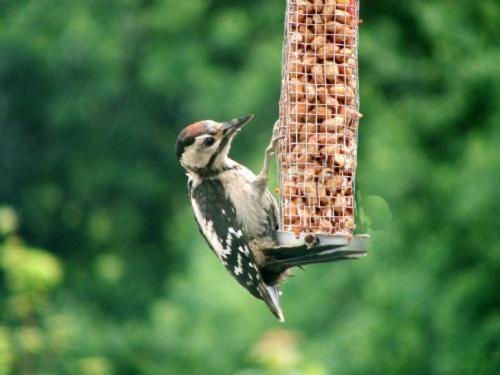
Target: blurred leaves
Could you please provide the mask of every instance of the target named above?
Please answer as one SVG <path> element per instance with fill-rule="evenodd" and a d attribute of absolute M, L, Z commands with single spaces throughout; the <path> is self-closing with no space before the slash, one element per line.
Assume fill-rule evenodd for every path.
<path fill-rule="evenodd" d="M 198 234 L 187 199 L 185 177 L 175 158 L 174 141 L 182 126 L 204 118 L 223 120 L 254 112 L 258 117 L 236 140 L 231 154 L 252 168 L 258 169 L 278 111 L 284 3 L 236 0 L 10 1 L 0 2 L 0 373 L 121 374 L 209 373 L 266 374 L 497 374 L 500 367 L 500 295 L 497 291 L 500 271 L 500 152 L 500 56 L 499 39 L 500 8 L 495 0 L 470 1 L 460 0 L 405 2 L 389 0 L 362 3 L 360 74 L 362 113 L 357 186 L 360 228 L 372 235 L 370 256 L 357 262 L 309 267 L 284 285 L 283 304 L 288 322 L 280 328 L 264 306 L 231 280 Z"/>
<path fill-rule="evenodd" d="M 9 332 L 6 327 L 0 326 L 0 374 L 4 375 L 9 373 L 12 368 L 12 364 L 14 361 L 14 354 L 11 345 L 11 341 L 10 337 Z"/>
<path fill-rule="evenodd" d="M 276 329 L 268 332 L 263 336 L 253 349 L 253 355 L 257 361 L 274 373 L 280 374 L 285 373 L 297 367 L 301 359 L 297 347 L 297 335 L 289 331 Z"/>
<path fill-rule="evenodd" d="M 17 215 L 13 209 L 9 207 L 4 206 L 0 206 L 0 235 L 6 235 L 11 234 L 17 230 L 19 224 L 19 220 Z"/>
<path fill-rule="evenodd" d="M 4 244 L 0 246 L 0 265 L 5 274 L 6 286 L 10 293 L 36 300 L 44 296 L 62 282 L 62 269 L 59 260 L 51 254 L 43 250 L 39 249 L 25 247 L 18 238 L 12 237 L 7 240 Z"/>

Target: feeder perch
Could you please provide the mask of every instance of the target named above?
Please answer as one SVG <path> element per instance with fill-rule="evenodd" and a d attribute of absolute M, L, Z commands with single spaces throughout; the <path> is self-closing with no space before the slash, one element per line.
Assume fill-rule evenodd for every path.
<path fill-rule="evenodd" d="M 354 251 L 356 258 L 366 253 L 369 235 L 354 235 L 355 225 L 355 181 L 357 161 L 358 120 L 362 117 L 359 111 L 358 52 L 359 0 L 287 0 L 286 6 L 282 83 L 280 103 L 280 141 L 277 154 L 280 188 L 280 205 L 281 227 L 279 233 L 280 245 L 293 246 L 299 245 L 324 247 L 325 251 Z"/>

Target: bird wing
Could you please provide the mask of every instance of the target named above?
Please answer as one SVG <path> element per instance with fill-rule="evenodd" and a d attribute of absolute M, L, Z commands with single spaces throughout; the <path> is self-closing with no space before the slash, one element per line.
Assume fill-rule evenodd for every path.
<path fill-rule="evenodd" d="M 235 208 L 230 199 L 226 197 L 223 185 L 218 179 L 208 179 L 203 181 L 191 191 L 191 198 L 196 220 L 200 231 L 211 248 L 234 278 L 254 296 L 265 301 L 271 311 L 282 321 L 283 315 L 279 301 L 279 290 L 275 287 L 267 286 L 264 282 L 256 261 L 249 247 L 249 241 L 237 219 Z"/>
<path fill-rule="evenodd" d="M 270 223 L 271 227 L 271 232 L 274 233 L 279 230 L 279 212 L 277 203 L 273 196 L 269 190 L 266 190 L 265 197 L 268 201 L 268 203 L 267 207 L 269 207 L 267 214 L 268 218 L 268 222 Z"/>

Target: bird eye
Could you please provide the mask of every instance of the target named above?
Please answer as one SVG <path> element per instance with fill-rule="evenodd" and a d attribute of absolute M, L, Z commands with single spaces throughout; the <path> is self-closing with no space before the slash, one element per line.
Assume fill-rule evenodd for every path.
<path fill-rule="evenodd" d="M 215 138 L 213 137 L 209 137 L 204 140 L 203 144 L 205 147 L 209 147 L 213 145 L 215 142 Z"/>

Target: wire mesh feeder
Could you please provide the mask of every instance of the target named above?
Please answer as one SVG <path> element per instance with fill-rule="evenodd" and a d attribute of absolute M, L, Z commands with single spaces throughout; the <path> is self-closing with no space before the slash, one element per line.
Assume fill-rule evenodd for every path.
<path fill-rule="evenodd" d="M 284 244 L 297 244 L 306 241 L 316 241 L 323 245 L 330 244 L 356 250 L 365 250 L 369 239 L 367 235 L 353 235 L 355 228 L 355 177 L 357 158 L 358 121 L 362 117 L 359 112 L 358 51 L 359 1 L 355 0 L 287 0 L 285 24 L 285 38 L 283 52 L 283 70 L 280 106 L 280 133 L 282 137 L 278 151 L 279 175 L 280 179 L 281 221 L 280 241 Z"/>

